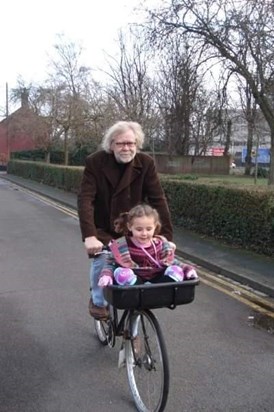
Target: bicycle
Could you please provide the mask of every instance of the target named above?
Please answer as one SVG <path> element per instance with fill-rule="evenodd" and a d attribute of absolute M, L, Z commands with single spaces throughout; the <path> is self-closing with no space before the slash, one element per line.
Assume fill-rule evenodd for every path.
<path fill-rule="evenodd" d="M 104 296 L 109 305 L 110 314 L 107 320 L 94 320 L 96 333 L 100 343 L 114 348 L 117 337 L 123 337 L 119 354 L 118 367 L 126 366 L 129 385 L 138 412 L 163 412 L 167 402 L 169 389 L 169 366 L 166 346 L 159 322 L 151 309 L 166 307 L 174 310 L 179 305 L 191 303 L 194 299 L 195 293 L 195 287 L 199 284 L 199 279 L 180 282 L 136 285 L 137 286 L 121 286 L 115 285 L 104 287 Z M 124 310 L 120 316 L 118 310 Z"/>

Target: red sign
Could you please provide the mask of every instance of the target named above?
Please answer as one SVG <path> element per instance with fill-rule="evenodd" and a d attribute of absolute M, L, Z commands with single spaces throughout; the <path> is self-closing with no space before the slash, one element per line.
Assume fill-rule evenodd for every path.
<path fill-rule="evenodd" d="M 214 147 L 210 150 L 212 150 L 212 156 L 223 156 L 224 150 L 224 148 L 218 147 Z"/>

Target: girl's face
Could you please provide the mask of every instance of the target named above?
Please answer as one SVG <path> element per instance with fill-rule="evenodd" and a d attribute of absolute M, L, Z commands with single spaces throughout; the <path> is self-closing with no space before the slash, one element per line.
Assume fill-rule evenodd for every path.
<path fill-rule="evenodd" d="M 153 237 L 156 227 L 155 220 L 153 216 L 147 217 L 149 216 L 144 216 L 142 217 L 136 217 L 132 220 L 131 224 L 128 224 L 128 229 L 132 232 L 132 236 L 134 240 L 135 240 L 139 243 L 144 245 L 150 243 Z"/>

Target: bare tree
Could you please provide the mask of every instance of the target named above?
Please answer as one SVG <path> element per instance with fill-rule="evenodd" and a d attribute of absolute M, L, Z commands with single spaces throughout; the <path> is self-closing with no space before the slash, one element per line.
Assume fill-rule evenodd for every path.
<path fill-rule="evenodd" d="M 171 0 L 157 10 L 149 12 L 151 18 L 150 25 L 152 36 L 165 38 L 175 31 L 183 32 L 206 46 L 205 52 L 213 58 L 223 59 L 233 71 L 245 79 L 270 128 L 271 138 L 271 161 L 269 179 L 269 184 L 274 186 L 274 109 L 271 97 L 271 88 L 274 82 L 274 33 L 273 29 L 274 23 L 274 17 L 273 2 L 268 0 L 243 0 L 239 1 L 231 0 Z"/>
<path fill-rule="evenodd" d="M 255 100 L 249 85 L 243 78 L 238 78 L 238 90 L 240 98 L 242 111 L 243 112 L 243 116 L 247 123 L 247 149 L 245 161 L 245 174 L 249 176 L 253 165 L 252 162 L 252 150 L 254 146 L 254 136 L 256 127 L 257 117 L 257 109 L 256 100 Z"/>
<path fill-rule="evenodd" d="M 178 154 L 188 154 L 191 152 L 197 154 L 206 153 L 208 146 L 219 131 L 220 127 L 220 115 L 223 103 L 220 98 L 215 97 L 220 93 L 205 87 L 206 81 L 204 77 L 207 73 L 209 68 L 205 66 L 205 61 L 202 57 L 201 50 L 197 42 L 192 42 L 191 45 L 183 35 L 169 35 L 168 43 L 161 46 L 161 53 L 163 57 L 159 65 L 159 77 L 158 102 L 164 122 L 166 135 L 168 143 L 168 152 Z"/>
<path fill-rule="evenodd" d="M 110 81 L 106 88 L 106 92 L 111 100 L 115 105 L 117 114 L 120 118 L 133 120 L 139 122 L 142 126 L 146 135 L 152 138 L 155 132 L 155 110 L 154 85 L 149 74 L 148 56 L 144 45 L 135 33 L 126 36 L 123 32 L 120 32 L 118 41 L 119 43 L 119 53 L 118 57 L 114 57 L 108 56 L 109 69 L 105 71 Z"/>
<path fill-rule="evenodd" d="M 226 120 L 225 109 L 227 103 L 225 98 L 226 80 L 222 79 L 212 88 L 213 82 L 211 81 L 210 66 L 206 65 L 206 60 L 202 59 L 202 54 L 200 49 L 195 42 L 189 43 L 184 36 L 180 36 L 176 35 L 169 36 L 168 45 L 164 45 L 160 52 L 165 57 L 161 60 L 159 70 L 160 76 L 158 98 L 159 104 L 164 122 L 168 143 L 169 153 L 184 154 L 194 153 L 195 154 L 206 154 L 209 146 L 213 144 L 214 139 L 219 135 L 221 140 L 223 134 L 227 135 L 229 122 L 225 125 Z M 210 82 L 210 88 L 207 86 Z"/>
<path fill-rule="evenodd" d="M 47 126 L 46 133 L 42 132 L 41 127 L 34 130 L 34 124 L 28 124 L 29 129 L 36 138 L 37 147 L 44 149 L 46 161 L 50 162 L 50 154 L 53 148 L 62 148 L 64 153 L 64 163 L 68 165 L 69 152 L 82 149 L 93 151 L 97 149 L 105 130 L 117 117 L 117 108 L 101 85 L 92 78 L 90 69 L 80 64 L 80 59 L 82 50 L 80 46 L 66 41 L 63 36 L 59 36 L 59 43 L 55 45 L 56 56 L 50 60 L 50 73 L 48 78 L 43 84 L 36 86 L 31 84 L 27 88 L 29 96 L 29 103 L 32 111 L 43 118 Z M 22 79 L 13 94 L 15 100 L 20 100 L 22 88 L 26 88 Z M 40 129 L 41 134 L 37 134 Z"/>
<path fill-rule="evenodd" d="M 208 90 L 200 84 L 193 107 L 193 111 L 191 117 L 191 126 L 192 130 L 191 137 L 191 141 L 193 149 L 195 155 L 204 155 L 208 153 L 208 149 L 212 146 L 215 140 L 218 139 L 220 143 L 223 143 L 222 128 L 225 121 L 223 103 L 221 98 L 221 94 L 218 90 L 212 91 L 213 90 Z"/>
<path fill-rule="evenodd" d="M 51 73 L 46 88 L 44 89 L 47 100 L 47 106 L 49 110 L 49 115 L 52 119 L 54 138 L 62 139 L 64 150 L 64 163 L 68 164 L 69 143 L 77 141 L 80 142 L 79 136 L 87 136 L 91 131 L 90 124 L 97 118 L 91 110 L 89 99 L 91 95 L 91 86 L 95 87 L 95 83 L 91 78 L 90 73 L 90 69 L 80 64 L 82 48 L 74 43 L 66 41 L 63 36 L 59 36 L 59 43 L 55 45 L 57 56 L 51 60 Z"/>
<path fill-rule="evenodd" d="M 191 116 L 199 82 L 198 66 L 195 62 L 196 58 L 195 51 L 184 40 L 181 36 L 174 36 L 162 51 L 162 57 L 159 63 L 159 78 L 156 96 L 161 115 L 163 119 L 165 133 L 168 144 L 168 152 L 171 154 L 188 154 L 191 135 Z"/>

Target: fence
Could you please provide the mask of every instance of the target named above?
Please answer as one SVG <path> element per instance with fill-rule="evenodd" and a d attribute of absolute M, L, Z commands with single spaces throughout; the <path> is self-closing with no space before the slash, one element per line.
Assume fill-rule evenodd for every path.
<path fill-rule="evenodd" d="M 231 157 L 229 156 L 170 156 L 166 154 L 161 154 L 157 153 L 153 155 L 156 163 L 158 173 L 175 174 L 200 174 L 212 174 L 225 175 L 229 174 L 230 167 L 231 161 Z"/>

